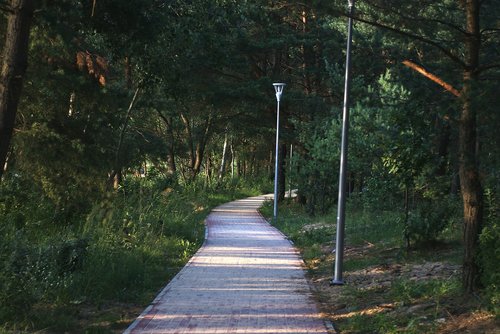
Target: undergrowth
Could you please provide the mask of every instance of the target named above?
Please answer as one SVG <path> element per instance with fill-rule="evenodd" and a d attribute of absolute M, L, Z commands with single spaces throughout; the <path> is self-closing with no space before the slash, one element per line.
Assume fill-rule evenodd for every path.
<path fill-rule="evenodd" d="M 229 181 L 222 186 L 212 187 L 200 183 L 182 184 L 158 177 L 154 178 L 134 178 L 127 179 L 119 190 L 104 194 L 78 212 L 66 213 L 64 207 L 58 207 L 37 188 L 22 180 L 3 182 L 0 197 L 0 332 L 31 332 L 43 329 L 45 333 L 109 333 L 114 325 L 116 330 L 122 330 L 138 313 L 126 319 L 120 313 L 96 316 L 103 310 L 119 303 L 123 310 L 125 305 L 137 305 L 139 310 L 149 303 L 162 286 L 166 284 L 198 249 L 204 238 L 204 218 L 213 207 L 236 198 L 259 194 L 266 189 L 266 182 L 235 180 Z M 101 316 L 107 316 L 114 320 L 102 321 Z"/>
<path fill-rule="evenodd" d="M 343 267 L 345 286 L 330 286 L 329 282 L 333 276 L 336 221 L 336 212 L 332 211 L 324 215 L 312 217 L 296 202 L 288 200 L 280 205 L 278 219 L 272 223 L 289 237 L 301 252 L 323 312 L 332 321 L 337 332 L 346 333 L 448 333 L 445 328 L 458 328 L 462 325 L 455 319 L 462 316 L 468 323 L 479 311 L 483 318 L 489 319 L 489 329 L 495 316 L 486 309 L 488 298 L 463 295 L 460 283 L 461 241 L 461 230 L 459 224 L 450 224 L 433 240 L 413 243 L 410 248 L 406 247 L 401 209 L 387 210 L 376 210 L 357 206 L 355 201 L 348 203 L 345 227 L 345 250 Z M 261 209 L 265 217 L 272 216 L 272 203 L 268 203 Z M 486 328 L 483 333 L 491 333 Z"/>

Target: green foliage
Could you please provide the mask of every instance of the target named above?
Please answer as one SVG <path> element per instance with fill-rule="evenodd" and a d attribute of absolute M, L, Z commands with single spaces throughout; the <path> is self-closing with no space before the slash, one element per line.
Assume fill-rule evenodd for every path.
<path fill-rule="evenodd" d="M 281 210 L 279 216 L 276 226 L 277 227 L 293 240 L 294 243 L 297 247 L 302 248 L 308 246 L 314 248 L 319 244 L 323 243 L 331 239 L 334 231 L 331 216 L 323 217 L 324 220 L 320 222 L 316 222 L 312 217 L 301 214 L 302 210 L 301 206 L 291 202 L 284 206 L 280 207 Z M 260 211 L 266 216 L 272 216 L 272 202 L 267 202 Z M 312 253 L 316 253 L 315 249 Z"/>
<path fill-rule="evenodd" d="M 408 222 L 407 222 L 405 234 L 417 242 L 436 241 L 446 229 L 451 227 L 460 223 L 460 213 L 459 200 L 454 196 L 442 198 L 440 201 L 436 199 L 432 200 L 428 199 L 420 201 L 417 207 L 409 212 Z"/>
<path fill-rule="evenodd" d="M 326 309 L 345 304 L 340 311 L 335 308 L 334 322 L 337 330 L 348 333 L 436 333 L 439 327 L 437 320 L 447 316 L 454 306 L 454 300 L 460 300 L 462 293 L 458 274 L 447 278 L 417 277 L 404 274 L 404 268 L 418 268 L 422 262 L 435 261 L 457 261 L 460 251 L 458 247 L 459 233 L 452 234 L 454 243 L 449 245 L 455 249 L 448 256 L 440 252 L 438 248 L 405 252 L 401 246 L 402 224 L 397 223 L 401 212 L 396 209 L 385 211 L 370 209 L 359 209 L 363 206 L 359 198 L 355 199 L 348 200 L 346 228 L 346 249 L 343 266 L 346 285 L 334 288 L 325 286 L 327 280 L 331 278 L 334 257 L 331 251 L 335 234 L 335 217 L 332 213 L 312 217 L 305 212 L 304 208 L 294 203 L 286 203 L 281 206 L 277 227 L 292 239 L 301 252 L 317 289 L 316 293 Z M 272 215 L 272 206 L 268 204 L 262 209 L 265 215 Z"/>
<path fill-rule="evenodd" d="M 454 279 L 455 280 L 442 280 L 414 281 L 402 280 L 394 282 L 391 286 L 390 292 L 391 298 L 397 302 L 401 302 L 406 305 L 411 305 L 421 300 L 432 300 L 436 302 L 436 306 L 439 307 L 439 302 L 442 297 L 452 294 L 455 295 L 460 295 L 460 285 L 459 281 Z"/>
<path fill-rule="evenodd" d="M 403 228 L 402 224 L 398 224 L 398 219 L 400 215 L 397 211 L 391 210 L 373 210 L 371 209 L 359 210 L 355 204 L 350 204 L 349 202 L 346 217 L 346 222 L 345 226 L 346 232 L 346 236 L 351 243 L 357 245 L 363 244 L 367 242 L 374 244 L 378 244 L 381 240 L 388 245 L 392 245 L 397 246 L 401 244 L 401 239 Z"/>
<path fill-rule="evenodd" d="M 294 159 L 286 170 L 311 216 L 330 213 L 337 200 L 341 112 L 344 78 L 345 17 L 337 14 L 346 10 L 342 1 L 286 4 L 267 1 L 185 1 L 153 2 L 146 0 L 85 2 L 66 0 L 39 2 L 31 35 L 29 64 L 5 176 L 1 183 L 0 219 L 3 278 L 0 301 L 13 300 L 23 310 L 30 310 L 40 299 L 85 302 L 111 298 L 140 300 L 143 290 L 152 288 L 157 277 L 171 275 L 182 262 L 165 259 L 164 254 L 179 254 L 183 261 L 198 246 L 203 234 L 197 223 L 211 206 L 248 190 L 253 194 L 272 192 L 269 179 L 261 175 L 271 174 L 274 137 L 274 99 L 271 84 L 274 80 L 287 81 L 282 107 L 282 143 L 294 145 Z M 449 1 L 400 3 L 394 0 L 359 2 L 357 12 L 378 25 L 358 24 L 354 28 L 348 180 L 350 213 L 346 230 L 352 243 L 374 242 L 385 236 L 394 244 L 406 236 L 422 245 L 454 229 L 459 209 L 457 199 L 457 118 L 460 101 L 399 62 L 411 58 L 460 90 L 463 75 L 459 57 L 465 53 L 461 28 L 465 15 L 458 2 Z M 477 126 L 481 178 L 488 199 L 480 260 L 490 299 L 498 301 L 495 270 L 497 243 L 499 155 L 497 130 L 500 123 L 498 84 L 498 35 L 495 31 L 499 7 L 489 0 L 481 2 L 481 62 L 488 61 L 478 74 Z M 298 244 L 312 246 L 307 256 L 316 257 L 319 245 L 334 232 L 329 223 L 317 229 L 310 217 L 280 222 Z M 228 136 L 233 177 L 215 178 L 222 159 L 222 142 Z M 118 168 L 126 178 L 115 195 L 105 195 L 106 175 Z M 127 110 L 136 87 L 140 92 L 128 118 Z M 140 170 L 149 169 L 141 182 L 130 178 Z M 88 58 L 75 66 L 75 57 L 83 54 Z M 6 11 L 0 13 L 0 26 L 5 26 Z M 165 162 L 167 156 L 173 159 L 177 170 Z M 392 32 L 379 28 L 380 24 L 393 27 Z M 2 303 L 0 309 L 6 314 L 12 311 Z M 404 38 L 393 33 L 394 29 L 405 32 Z M 105 85 L 96 80 L 103 73 Z M 57 287 L 50 296 L 48 285 Z"/>
<path fill-rule="evenodd" d="M 204 187 L 203 183 L 181 186 L 172 178 L 155 177 L 141 178 L 129 177 L 119 192 L 108 194 L 93 204 L 88 212 L 83 211 L 72 215 L 60 215 L 61 208 L 54 198 L 46 196 L 44 189 L 18 176 L 10 176 L 0 190 L 0 323 L 6 324 L 8 329 L 21 324 L 29 328 L 51 327 L 56 331 L 74 331 L 79 305 L 96 306 L 110 302 L 123 302 L 141 304 L 147 304 L 157 291 L 182 267 L 198 248 L 204 239 L 204 219 L 211 208 L 235 198 L 256 194 L 266 182 L 258 181 L 239 182 L 235 180 L 226 188 L 213 189 Z"/>
<path fill-rule="evenodd" d="M 485 288 L 485 294 L 490 307 L 494 310 L 496 314 L 500 314 L 500 269 L 498 265 L 500 262 L 500 222 L 498 214 L 498 203 L 491 191 L 487 190 L 486 193 L 487 213 L 485 216 L 486 225 L 483 229 L 480 236 L 480 248 L 478 260 L 481 270 L 481 281 Z"/>
<path fill-rule="evenodd" d="M 294 173 L 291 176 L 297 185 L 300 195 L 306 197 L 306 207 L 308 212 L 312 215 L 319 213 L 325 214 L 336 201 L 335 191 L 337 190 L 339 145 L 337 138 L 339 137 L 339 124 L 335 122 L 328 122 L 323 125 L 318 125 L 310 130 L 310 132 L 304 132 L 304 138 L 305 148 L 307 153 L 306 157 L 302 156 L 295 156 L 292 164 Z"/>

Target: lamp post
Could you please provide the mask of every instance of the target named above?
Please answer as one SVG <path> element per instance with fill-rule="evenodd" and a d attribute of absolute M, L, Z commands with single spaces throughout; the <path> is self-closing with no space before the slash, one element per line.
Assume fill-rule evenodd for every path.
<path fill-rule="evenodd" d="M 287 84 L 283 83 L 273 83 L 276 95 L 277 105 L 277 116 L 276 135 L 275 158 L 275 169 L 274 192 L 274 208 L 273 213 L 274 221 L 278 220 L 277 219 L 278 213 L 278 180 L 279 148 L 279 139 L 280 117 L 280 102 L 284 87 Z"/>
<path fill-rule="evenodd" d="M 341 148 L 339 179 L 338 206 L 337 218 L 336 239 L 335 264 L 334 269 L 334 276 L 331 282 L 332 285 L 343 285 L 344 283 L 342 273 L 344 250 L 345 213 L 346 197 L 346 184 L 347 162 L 348 141 L 349 119 L 349 97 L 351 80 L 350 76 L 351 68 L 351 58 L 352 36 L 353 21 L 352 17 L 354 12 L 354 0 L 348 0 L 349 3 L 348 8 L 349 12 L 348 25 L 348 31 L 346 57 L 345 86 L 344 90 L 343 113 L 342 129 Z"/>

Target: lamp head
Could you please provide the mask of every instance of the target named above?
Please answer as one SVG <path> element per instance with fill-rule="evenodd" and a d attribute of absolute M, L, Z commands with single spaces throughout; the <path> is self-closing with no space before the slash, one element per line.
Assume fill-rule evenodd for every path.
<path fill-rule="evenodd" d="M 273 83 L 274 89 L 275 87 L 276 97 L 277 101 L 279 102 L 281 98 L 281 96 L 283 92 L 284 86 L 287 84 L 283 83 Z"/>

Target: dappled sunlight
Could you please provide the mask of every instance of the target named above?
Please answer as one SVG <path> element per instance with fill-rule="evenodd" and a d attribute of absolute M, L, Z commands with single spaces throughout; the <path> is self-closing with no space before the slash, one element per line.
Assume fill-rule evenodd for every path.
<path fill-rule="evenodd" d="M 153 316 L 144 319 L 150 320 L 148 326 L 154 330 L 147 329 L 147 333 L 180 333 L 179 329 L 161 327 L 165 323 L 173 323 L 178 324 L 179 328 L 188 327 L 187 333 L 294 333 L 298 334 L 303 333 L 322 333 L 312 328 L 308 327 L 309 321 L 318 321 L 318 315 L 312 314 L 305 312 L 301 313 L 299 308 L 293 315 L 284 315 L 280 309 L 270 309 L 263 304 L 261 309 L 253 311 L 248 309 L 241 312 L 235 312 L 230 310 L 226 313 L 206 315 L 202 311 L 200 314 L 184 313 L 170 314 L 159 312 Z"/>
<path fill-rule="evenodd" d="M 224 208 L 214 209 L 213 212 L 220 212 L 222 211 L 228 213 L 240 213 L 244 214 L 245 213 L 249 213 L 254 211 L 252 208 L 242 209 L 236 207 L 232 208 L 230 207 L 226 207 Z"/>
<path fill-rule="evenodd" d="M 219 215 L 229 214 L 234 216 L 234 214 L 246 214 L 251 213 L 255 214 L 250 218 L 254 218 L 259 216 L 256 210 L 262 206 L 262 202 L 270 198 L 267 196 L 256 196 L 258 197 L 253 197 L 239 200 L 229 203 L 224 204 L 216 208 L 211 212 L 216 213 Z"/>
<path fill-rule="evenodd" d="M 135 324 L 131 333 L 311 333 L 327 333 L 315 306 L 311 300 L 312 296 L 302 268 L 303 264 L 297 252 L 290 243 L 282 234 L 268 224 L 256 210 L 263 202 L 262 196 L 221 205 L 206 218 L 207 239 L 203 247 L 165 288 Z"/>
<path fill-rule="evenodd" d="M 335 315 L 335 319 L 338 320 L 342 320 L 352 318 L 358 316 L 372 316 L 381 313 L 389 311 L 391 308 L 390 308 L 377 305 L 376 306 L 368 307 L 364 309 L 358 311 L 354 311 L 346 313 L 340 314 Z"/>

